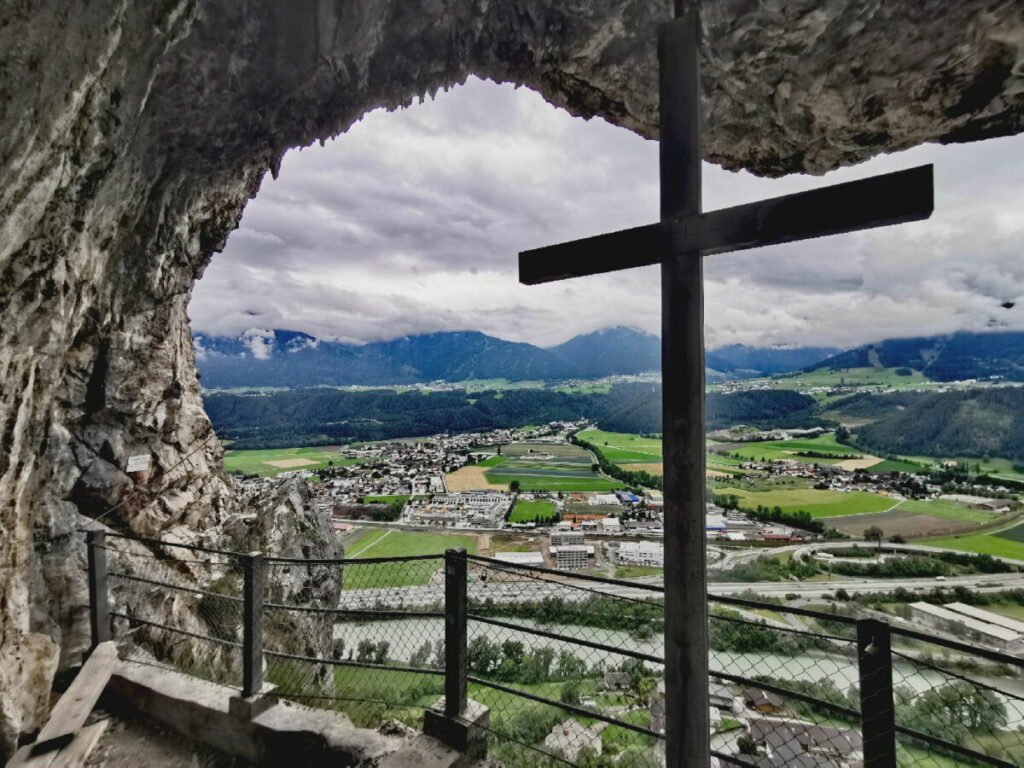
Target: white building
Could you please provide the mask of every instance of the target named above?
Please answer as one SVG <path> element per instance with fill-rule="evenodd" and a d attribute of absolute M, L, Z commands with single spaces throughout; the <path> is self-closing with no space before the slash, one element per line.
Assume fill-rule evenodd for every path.
<path fill-rule="evenodd" d="M 542 567 L 544 565 L 543 554 L 539 551 L 529 551 L 527 552 L 496 552 L 493 558 L 512 565 L 526 565 Z"/>
<path fill-rule="evenodd" d="M 664 548 L 662 542 L 642 541 L 635 542 L 624 542 L 618 547 L 617 560 L 619 564 L 637 565 L 662 568 L 664 564 Z"/>
<path fill-rule="evenodd" d="M 433 499 L 415 499 L 407 503 L 404 510 L 404 516 L 407 522 L 424 525 L 497 528 L 502 526 L 505 514 L 511 509 L 512 497 L 507 494 L 491 491 L 474 491 L 435 496 Z"/>
<path fill-rule="evenodd" d="M 601 530 L 606 533 L 621 533 L 622 529 L 620 518 L 607 517 L 600 520 L 599 522 Z"/>

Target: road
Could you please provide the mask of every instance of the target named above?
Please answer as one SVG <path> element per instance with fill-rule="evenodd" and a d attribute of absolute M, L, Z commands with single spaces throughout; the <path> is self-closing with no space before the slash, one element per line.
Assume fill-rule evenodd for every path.
<path fill-rule="evenodd" d="M 769 597 L 796 595 L 803 599 L 818 598 L 842 588 L 851 593 L 858 592 L 871 594 L 890 592 L 902 587 L 907 590 L 924 592 L 940 586 L 947 589 L 959 586 L 982 592 L 1024 589 L 1024 574 L 982 574 L 966 576 L 949 577 L 941 581 L 931 578 L 903 579 L 850 579 L 815 582 L 754 582 L 750 583 L 714 582 L 707 585 L 710 595 L 734 595 L 746 593 Z M 659 577 L 644 577 L 632 580 L 636 587 L 546 576 L 538 580 L 518 571 L 514 575 L 515 581 L 503 581 L 506 575 L 499 570 L 490 568 L 474 572 L 467 590 L 472 601 L 491 600 L 496 603 L 531 602 L 552 596 L 568 601 L 583 601 L 596 593 L 631 599 L 650 600 L 659 598 L 660 593 L 644 589 L 641 585 L 660 585 Z M 443 587 L 438 585 L 343 591 L 340 607 L 347 609 L 377 609 L 422 608 L 439 604 L 443 599 Z M 480 577 L 487 573 L 486 582 Z"/>

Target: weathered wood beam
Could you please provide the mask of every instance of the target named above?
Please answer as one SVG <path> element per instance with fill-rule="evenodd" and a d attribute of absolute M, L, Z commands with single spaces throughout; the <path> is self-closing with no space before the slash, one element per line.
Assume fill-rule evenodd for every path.
<path fill-rule="evenodd" d="M 526 251 L 520 253 L 520 282 L 530 285 L 660 263 L 664 251 L 663 238 L 667 236 L 678 246 L 682 244 L 702 252 L 704 256 L 773 245 L 926 219 L 932 214 L 934 206 L 933 183 L 933 166 L 927 165 L 870 178 L 675 219 L 668 224 L 653 224 Z"/>

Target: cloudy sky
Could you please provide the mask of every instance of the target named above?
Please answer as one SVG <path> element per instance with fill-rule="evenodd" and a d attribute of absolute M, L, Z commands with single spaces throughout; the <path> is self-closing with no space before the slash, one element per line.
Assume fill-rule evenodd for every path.
<path fill-rule="evenodd" d="M 357 343 L 427 332 L 473 329 L 510 340 L 549 345 L 598 328 L 623 325 L 659 331 L 658 270 L 652 267 L 531 287 L 517 284 L 517 251 L 657 220 L 657 144 L 597 119 L 586 122 L 554 108 L 529 89 L 471 79 L 467 84 L 398 113 L 372 112 L 333 143 L 289 152 L 276 182 L 268 175 L 222 254 L 216 255 L 195 290 L 190 308 L 194 332 L 232 336 L 253 328 L 282 328 Z M 1024 204 L 1024 136 L 969 145 L 921 147 L 821 177 L 796 176 L 772 181 L 705 165 L 704 206 L 708 210 L 931 162 L 936 165 L 936 213 L 926 222 L 709 258 L 706 262 L 706 342 L 712 347 L 730 343 L 850 346 L 887 337 L 941 333 L 961 329 L 1024 328 Z"/>

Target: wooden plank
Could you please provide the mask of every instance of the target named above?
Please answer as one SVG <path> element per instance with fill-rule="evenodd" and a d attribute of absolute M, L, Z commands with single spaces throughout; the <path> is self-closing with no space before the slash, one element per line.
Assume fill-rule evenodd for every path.
<path fill-rule="evenodd" d="M 529 285 L 659 263 L 663 257 L 663 232 L 670 233 L 674 250 L 700 250 L 704 256 L 773 245 L 926 219 L 934 210 L 933 166 L 927 165 L 910 169 L 710 212 L 678 217 L 664 228 L 660 225 L 649 225 L 522 252 L 520 256 L 520 282 Z"/>
<path fill-rule="evenodd" d="M 118 659 L 116 646 L 113 641 L 106 641 L 95 648 L 72 683 L 57 703 L 32 748 L 32 754 L 35 755 L 58 748 L 70 742 L 76 732 L 83 726 L 110 678 Z"/>
<path fill-rule="evenodd" d="M 104 719 L 81 728 L 70 743 L 55 754 L 49 768 L 79 768 L 85 764 L 89 755 L 98 743 L 109 723 L 109 719 Z"/>

